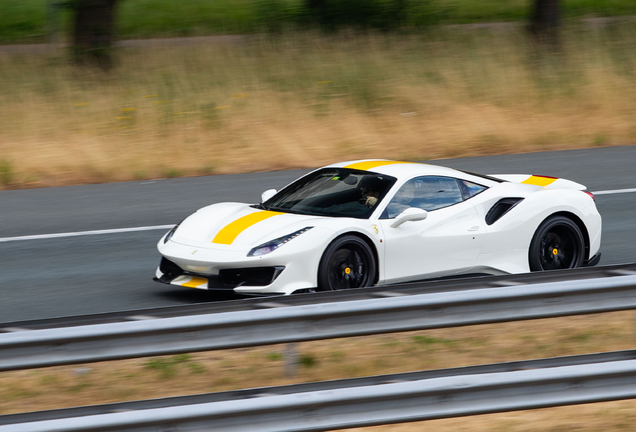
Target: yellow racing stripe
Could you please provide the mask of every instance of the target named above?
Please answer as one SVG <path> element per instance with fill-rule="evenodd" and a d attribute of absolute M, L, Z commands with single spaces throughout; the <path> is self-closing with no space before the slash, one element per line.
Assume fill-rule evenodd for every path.
<path fill-rule="evenodd" d="M 393 161 L 385 161 L 378 160 L 374 161 L 370 161 L 360 162 L 348 165 L 343 168 L 362 170 L 369 170 L 381 166 L 397 164 L 403 164 L 411 162 Z"/>
<path fill-rule="evenodd" d="M 192 277 L 190 281 L 181 284 L 181 286 L 186 287 L 192 288 L 196 288 L 202 285 L 207 283 L 208 281 L 207 279 L 198 277 Z"/>
<path fill-rule="evenodd" d="M 542 186 L 544 187 L 549 185 L 553 183 L 553 182 L 557 180 L 557 178 L 531 175 L 528 179 L 527 179 L 520 183 L 525 184 L 529 184 L 533 185 Z"/>
<path fill-rule="evenodd" d="M 220 230 L 212 241 L 212 243 L 223 244 L 230 245 L 240 233 L 259 222 L 274 216 L 284 214 L 283 212 L 261 211 L 256 211 L 258 212 L 251 213 L 232 222 Z"/>

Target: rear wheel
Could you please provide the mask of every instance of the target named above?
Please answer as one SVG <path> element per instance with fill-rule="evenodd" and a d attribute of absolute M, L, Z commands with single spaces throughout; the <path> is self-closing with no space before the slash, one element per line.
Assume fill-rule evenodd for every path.
<path fill-rule="evenodd" d="M 337 239 L 328 246 L 321 259 L 318 272 L 318 291 L 327 291 L 372 286 L 374 282 L 376 270 L 376 264 L 373 252 L 368 244 L 358 236 L 347 235 Z"/>
<path fill-rule="evenodd" d="M 583 236 L 578 226 L 569 218 L 562 216 L 552 216 L 545 220 L 539 227 L 535 233 L 531 242 L 529 252 L 529 263 L 531 271 L 540 271 L 547 270 L 566 269 L 580 267 L 583 263 L 585 258 L 584 253 L 585 248 Z"/>

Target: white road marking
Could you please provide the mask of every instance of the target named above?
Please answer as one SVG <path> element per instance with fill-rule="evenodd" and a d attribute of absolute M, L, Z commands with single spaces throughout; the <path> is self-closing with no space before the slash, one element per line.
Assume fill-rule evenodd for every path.
<path fill-rule="evenodd" d="M 159 225 L 157 226 L 151 226 L 100 230 L 73 232 L 24 236 L 0 238 L 0 242 L 22 241 L 29 240 L 36 240 L 71 237 L 79 236 L 94 235 L 111 234 L 142 231 L 159 230 L 166 230 L 171 229 L 175 225 Z M 595 195 L 603 195 L 629 193 L 636 193 L 636 188 L 632 188 L 628 189 L 606 190 L 591 192 Z"/>
<path fill-rule="evenodd" d="M 636 192 L 636 188 L 631 188 L 629 189 L 608 190 L 607 190 L 592 192 L 595 195 L 602 195 L 615 194 L 628 193 L 632 193 Z"/>
<path fill-rule="evenodd" d="M 13 237 L 0 238 L 0 242 L 22 241 L 29 240 L 37 240 L 69 237 L 93 235 L 111 234 L 142 231 L 159 230 L 165 230 L 173 228 L 175 225 L 161 225 L 157 226 L 152 226 L 128 228 L 112 229 L 87 231 L 73 232 L 49 234 L 33 235 Z"/>

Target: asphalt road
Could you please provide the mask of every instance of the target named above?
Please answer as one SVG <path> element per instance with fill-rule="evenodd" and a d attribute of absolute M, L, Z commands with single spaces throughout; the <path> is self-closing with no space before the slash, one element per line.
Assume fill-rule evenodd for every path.
<path fill-rule="evenodd" d="M 174 224 L 195 210 L 208 204 L 225 201 L 258 202 L 262 191 L 271 188 L 280 188 L 308 170 L 289 171 L 80 186 L 0 192 L 0 290 L 2 294 L 0 305 L 0 322 L 135 309 L 225 299 L 204 291 L 183 289 L 154 283 L 151 279 L 158 261 L 155 245 L 165 230 L 158 230 L 56 238 L 45 238 L 5 242 L 1 240 L 14 237 Z M 541 174 L 566 178 L 584 184 L 592 191 L 603 191 L 636 188 L 634 164 L 636 160 L 636 146 L 441 160 L 432 163 L 484 173 L 514 173 Z M 596 201 L 603 218 L 602 265 L 636 262 L 636 193 L 598 194 Z"/>

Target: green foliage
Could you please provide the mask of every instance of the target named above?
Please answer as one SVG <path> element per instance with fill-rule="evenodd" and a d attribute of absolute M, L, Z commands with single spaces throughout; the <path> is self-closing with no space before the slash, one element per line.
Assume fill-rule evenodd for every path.
<path fill-rule="evenodd" d="M 299 357 L 298 362 L 298 363 L 304 367 L 309 368 L 313 367 L 317 365 L 318 361 L 315 356 L 314 356 L 310 354 L 304 354 Z"/>
<path fill-rule="evenodd" d="M 283 356 L 281 353 L 275 352 L 269 352 L 271 353 L 267 353 L 266 358 L 270 361 L 278 361 L 282 360 Z"/>
<path fill-rule="evenodd" d="M 175 375 L 177 371 L 174 362 L 169 359 L 163 358 L 154 358 L 156 359 L 151 359 L 146 362 L 146 366 L 147 368 L 155 370 L 159 372 L 162 378 L 166 379 L 171 378 Z"/>
<path fill-rule="evenodd" d="M 138 170 L 133 173 L 134 180 L 143 180 L 147 178 L 148 176 L 147 172 L 142 170 Z"/>
<path fill-rule="evenodd" d="M 55 386 L 59 385 L 59 377 L 55 375 L 44 375 L 44 376 L 40 378 L 40 384 L 44 386 Z"/>
<path fill-rule="evenodd" d="M 13 385 L 8 388 L 5 388 L 4 390 L 7 397 L 16 399 L 19 398 L 25 398 L 23 399 L 33 398 L 39 396 L 41 392 L 28 389 L 18 385 Z"/>
<path fill-rule="evenodd" d="M 259 0 L 256 4 L 254 9 L 258 28 L 270 33 L 280 33 L 289 25 L 294 22 L 299 13 L 299 7 L 283 0 Z"/>
<path fill-rule="evenodd" d="M 165 177 L 170 178 L 177 178 L 183 176 L 183 172 L 181 170 L 174 168 L 167 168 L 169 169 L 165 169 L 163 173 Z"/>
<path fill-rule="evenodd" d="M 594 139 L 594 145 L 598 147 L 606 146 L 611 141 L 609 137 L 606 135 L 596 135 Z"/>
<path fill-rule="evenodd" d="M 207 372 L 206 368 L 204 366 L 197 362 L 189 362 L 188 361 L 187 366 L 192 374 L 203 374 Z"/>
<path fill-rule="evenodd" d="M 267 31 L 277 33 L 288 27 L 314 25 L 334 29 L 345 27 L 389 29 L 404 25 L 408 27 L 435 24 L 445 24 L 512 21 L 525 21 L 529 12 L 529 0 L 325 0 L 323 9 L 319 12 L 306 10 L 307 0 L 190 0 L 186 3 L 169 0 L 119 0 L 117 7 L 117 35 L 121 39 L 136 38 L 192 36 L 218 34 L 236 34 Z M 0 43 L 44 41 L 46 32 L 46 0 L 0 0 Z M 632 15 L 636 12 L 636 2 L 632 0 L 563 0 L 563 16 L 570 17 Z M 68 7 L 61 10 L 63 33 L 70 34 L 72 11 Z"/>
<path fill-rule="evenodd" d="M 201 374 L 206 372 L 206 369 L 199 363 L 192 361 L 192 356 L 189 354 L 178 354 L 169 358 L 161 357 L 163 358 L 155 358 L 148 360 L 145 364 L 146 368 L 158 371 L 161 378 L 166 379 L 174 377 L 178 372 L 180 366 L 185 366 L 194 374 Z"/>
<path fill-rule="evenodd" d="M 381 12 L 381 6 L 377 0 L 323 0 L 322 6 L 314 10 L 306 9 L 304 19 L 311 24 L 316 25 L 328 30 L 335 30 L 339 28 L 350 27 L 354 27 L 369 28 L 374 26 L 375 21 L 379 19 Z"/>
<path fill-rule="evenodd" d="M 417 335 L 410 338 L 414 343 L 427 346 L 442 345 L 449 347 L 453 347 L 455 344 L 455 342 L 451 340 L 431 337 L 421 335 Z"/>
<path fill-rule="evenodd" d="M 0 184 L 7 186 L 13 182 L 14 178 L 14 172 L 12 164 L 8 160 L 4 159 L 0 159 Z"/>
<path fill-rule="evenodd" d="M 590 341 L 596 334 L 593 332 L 590 331 L 586 332 L 577 334 L 572 337 L 573 340 L 578 343 L 582 343 Z"/>
<path fill-rule="evenodd" d="M 434 24 L 439 23 L 447 8 L 441 6 L 434 0 L 324 0 L 316 6 L 310 8 L 306 0 L 301 7 L 284 7 L 285 0 L 266 0 L 270 12 L 267 16 L 277 16 L 279 23 L 285 21 L 303 28 L 312 27 L 318 27 L 324 30 L 333 31 L 344 29 L 359 29 L 366 30 L 370 29 L 389 30 L 396 29 L 406 25 L 416 26 Z"/>
<path fill-rule="evenodd" d="M 188 362 L 191 361 L 192 357 L 190 354 L 176 354 L 172 359 L 172 360 L 175 364 Z"/>
<path fill-rule="evenodd" d="M 92 386 L 93 384 L 87 381 L 83 381 L 78 383 L 64 388 L 65 391 L 69 393 L 77 393 L 82 391 L 87 388 Z"/>
<path fill-rule="evenodd" d="M 341 362 L 346 358 L 346 354 L 344 352 L 340 351 L 335 351 L 331 353 L 331 360 L 335 362 Z"/>
<path fill-rule="evenodd" d="M 43 40 L 45 35 L 46 19 L 45 0 L 24 0 L 22 1 L 0 1 L 0 41 L 9 42 L 16 41 Z"/>

